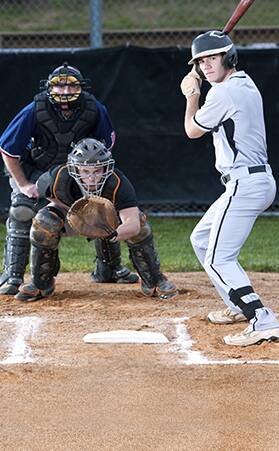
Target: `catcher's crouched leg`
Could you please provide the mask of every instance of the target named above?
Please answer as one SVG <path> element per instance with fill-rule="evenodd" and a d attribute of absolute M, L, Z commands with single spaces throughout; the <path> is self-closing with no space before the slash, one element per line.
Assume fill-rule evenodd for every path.
<path fill-rule="evenodd" d="M 53 294 L 55 287 L 55 277 L 58 273 L 60 267 L 60 263 L 58 253 L 58 246 L 64 222 L 63 216 L 60 210 L 50 206 L 40 210 L 33 221 L 30 234 L 31 246 L 31 282 L 20 286 L 19 291 L 15 298 L 22 301 L 29 302 L 33 302 Z"/>
<path fill-rule="evenodd" d="M 138 240 L 139 236 L 127 241 L 128 246 L 131 259 L 142 280 L 141 285 L 143 294 L 147 296 L 157 296 L 161 299 L 167 299 L 176 296 L 178 293 L 177 289 L 174 283 L 167 279 L 160 269 L 160 261 L 155 246 L 152 233 L 149 225 L 147 222 L 144 226 L 145 234 L 142 228 L 140 235 L 145 237 L 139 241 Z"/>
<path fill-rule="evenodd" d="M 96 252 L 96 269 L 91 274 L 91 278 L 93 282 L 98 283 L 122 283 L 126 284 L 135 283 L 139 280 L 138 276 L 130 271 L 127 267 L 121 265 L 121 250 L 119 242 L 111 243 L 105 240 L 98 238 L 94 240 Z"/>

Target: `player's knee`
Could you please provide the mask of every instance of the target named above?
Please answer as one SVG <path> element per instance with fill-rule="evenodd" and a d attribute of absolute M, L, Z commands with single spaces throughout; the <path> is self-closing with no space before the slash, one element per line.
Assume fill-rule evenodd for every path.
<path fill-rule="evenodd" d="M 28 206 L 22 205 L 18 205 L 16 206 L 11 206 L 10 209 L 9 213 L 9 217 L 13 220 L 21 222 L 27 222 L 32 220 L 32 219 L 35 215 L 35 211 L 31 208 Z"/>
<path fill-rule="evenodd" d="M 190 241 L 194 251 L 195 251 L 196 255 L 198 253 L 199 255 L 199 250 L 201 249 L 206 250 L 206 246 L 199 240 L 197 232 L 196 233 L 195 229 L 194 229 L 190 236 Z"/>
<path fill-rule="evenodd" d="M 61 211 L 53 207 L 45 207 L 38 212 L 33 221 L 30 234 L 31 243 L 39 247 L 47 247 L 51 249 L 57 249 L 63 227 L 64 227 L 64 216 Z"/>
<path fill-rule="evenodd" d="M 150 225 L 146 222 L 144 223 L 146 224 L 142 224 L 138 231 L 138 233 L 127 241 L 128 243 L 135 244 L 140 243 L 150 236 L 152 235 L 152 233 Z"/>

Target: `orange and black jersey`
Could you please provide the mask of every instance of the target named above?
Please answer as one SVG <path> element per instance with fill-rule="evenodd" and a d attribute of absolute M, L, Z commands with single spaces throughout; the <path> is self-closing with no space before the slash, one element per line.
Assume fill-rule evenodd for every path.
<path fill-rule="evenodd" d="M 44 173 L 37 181 L 39 191 L 44 192 L 46 197 L 57 199 L 70 207 L 75 201 L 84 196 L 78 184 L 73 177 L 71 177 L 65 165 L 52 167 L 47 173 Z M 106 181 L 102 191 L 102 196 L 112 201 L 117 211 L 138 206 L 138 203 L 135 191 L 133 186 L 126 176 L 119 170 L 116 168 Z M 40 187 L 44 187 L 41 190 Z"/>

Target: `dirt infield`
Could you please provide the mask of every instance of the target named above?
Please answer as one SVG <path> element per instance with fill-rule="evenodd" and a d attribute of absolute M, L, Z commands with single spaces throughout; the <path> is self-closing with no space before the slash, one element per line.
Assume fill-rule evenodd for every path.
<path fill-rule="evenodd" d="M 241 330 L 246 325 L 215 326 L 206 322 L 205 317 L 208 311 L 222 306 L 205 273 L 170 274 L 171 278 L 176 281 L 180 292 L 179 297 L 165 301 L 142 297 L 138 284 L 132 286 L 90 283 L 88 274 L 59 274 L 57 281 L 57 289 L 54 297 L 26 305 L 8 297 L 2 299 L 0 305 L 0 394 L 1 398 L 0 429 L 1 433 L 0 450 L 32 451 L 37 450 L 144 451 L 217 450 L 228 451 L 249 450 L 274 451 L 279 449 L 279 343 L 268 343 L 246 348 L 229 347 L 222 344 L 221 336 Z M 170 341 L 166 344 L 85 344 L 82 339 L 88 332 L 128 329 L 163 332 Z M 262 295 L 264 303 L 279 312 L 279 274 L 251 273 L 250 277 L 254 286 Z"/>

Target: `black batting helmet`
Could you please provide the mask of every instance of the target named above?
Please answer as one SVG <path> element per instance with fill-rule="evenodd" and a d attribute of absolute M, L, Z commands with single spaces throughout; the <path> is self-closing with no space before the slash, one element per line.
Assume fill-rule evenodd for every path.
<path fill-rule="evenodd" d="M 237 55 L 237 51 L 232 41 L 229 36 L 222 32 L 217 30 L 213 30 L 202 34 L 198 36 L 193 40 L 191 49 L 192 53 L 192 59 L 188 62 L 189 65 L 198 63 L 198 59 L 207 56 L 213 55 L 220 54 L 224 53 L 223 64 L 225 68 L 232 68 L 236 66 L 238 60 Z"/>

